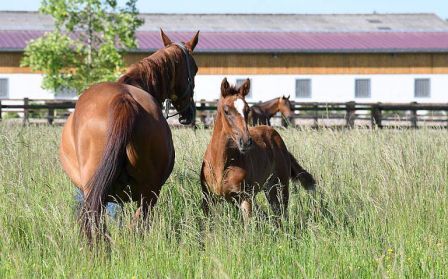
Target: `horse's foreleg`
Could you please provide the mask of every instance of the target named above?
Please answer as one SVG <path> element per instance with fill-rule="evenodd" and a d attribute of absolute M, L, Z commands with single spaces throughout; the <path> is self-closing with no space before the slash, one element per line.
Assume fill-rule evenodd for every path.
<path fill-rule="evenodd" d="M 247 225 L 249 222 L 253 214 L 253 196 L 246 192 L 233 192 L 230 196 L 234 203 L 239 209 L 242 215 L 244 224 Z"/>
<path fill-rule="evenodd" d="M 202 193 L 201 207 L 203 212 L 206 217 L 210 216 L 210 205 L 213 205 L 215 200 L 214 198 L 205 184 L 205 182 L 201 181 Z"/>
<path fill-rule="evenodd" d="M 150 227 L 149 226 L 150 222 L 148 219 L 149 219 L 150 212 L 157 202 L 160 190 L 156 191 L 158 192 L 153 191 L 149 194 L 141 197 L 139 201 L 138 202 L 138 208 L 133 218 L 133 226 L 135 226 L 140 221 L 142 221 L 142 223 L 145 229 Z"/>
<path fill-rule="evenodd" d="M 242 214 L 244 223 L 247 225 L 249 221 L 252 216 L 253 210 L 253 204 L 251 199 L 249 198 L 244 198 L 246 199 L 242 199 L 240 203 L 240 207 Z"/>

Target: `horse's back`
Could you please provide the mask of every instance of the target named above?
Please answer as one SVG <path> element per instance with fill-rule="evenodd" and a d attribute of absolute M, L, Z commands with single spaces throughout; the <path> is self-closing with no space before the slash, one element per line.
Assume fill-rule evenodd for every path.
<path fill-rule="evenodd" d="M 254 143 L 252 150 L 248 153 L 249 159 L 248 161 L 256 162 L 256 164 L 251 167 L 250 176 L 259 183 L 264 183 L 267 177 L 282 179 L 282 182 L 289 179 L 290 173 L 290 162 L 287 148 L 280 134 L 272 127 L 264 125 L 254 127 L 250 127 L 249 131 Z"/>
<path fill-rule="evenodd" d="M 76 105 L 74 114 L 77 119 L 77 122 L 81 122 L 86 119 L 93 119 L 101 121 L 108 121 L 109 112 L 112 101 L 118 95 L 128 93 L 137 101 L 138 105 L 142 107 L 146 113 L 159 122 L 163 116 L 161 110 L 156 101 L 150 94 L 136 87 L 124 84 L 113 82 L 105 82 L 96 84 L 85 90 L 79 99 Z"/>
<path fill-rule="evenodd" d="M 265 149 L 269 147 L 270 148 L 279 149 L 281 150 L 286 147 L 283 140 L 281 136 L 273 127 L 265 125 L 258 125 L 260 126 L 253 127 L 249 127 L 249 132 L 253 140 L 257 143 L 257 147 L 260 148 Z"/>

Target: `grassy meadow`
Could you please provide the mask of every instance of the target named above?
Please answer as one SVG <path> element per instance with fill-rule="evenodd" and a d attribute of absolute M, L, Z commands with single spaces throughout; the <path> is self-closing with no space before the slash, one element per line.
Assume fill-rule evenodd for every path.
<path fill-rule="evenodd" d="M 109 220 L 108 225 L 112 238 L 110 254 L 104 248 L 92 253 L 80 236 L 75 213 L 75 189 L 61 169 L 58 160 L 58 149 L 61 127 L 23 127 L 0 123 L 0 278 L 263 278 L 444 278 L 448 277 L 448 133 L 444 130 L 373 130 L 358 129 L 341 131 L 280 129 L 286 144 L 302 165 L 318 179 L 318 192 L 313 196 L 296 185 L 292 185 L 288 219 L 280 229 L 257 213 L 246 228 L 234 207 L 223 203 L 214 208 L 212 218 L 204 218 L 200 207 L 200 193 L 199 172 L 203 154 L 210 137 L 210 130 L 173 130 L 176 152 L 176 163 L 174 171 L 164 187 L 153 215 L 151 229 L 145 232 L 129 226 L 135 204 L 126 205 L 118 220 Z M 265 198 L 261 194 L 257 199 L 261 209 L 270 215 Z"/>

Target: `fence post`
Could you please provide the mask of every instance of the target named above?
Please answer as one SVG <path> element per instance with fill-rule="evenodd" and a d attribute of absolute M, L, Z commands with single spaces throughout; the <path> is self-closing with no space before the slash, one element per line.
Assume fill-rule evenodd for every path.
<path fill-rule="evenodd" d="M 382 128 L 382 112 L 380 107 L 380 103 L 376 103 L 378 104 L 373 104 L 371 108 L 371 123 L 373 129 L 375 126 L 379 128 Z"/>
<path fill-rule="evenodd" d="M 23 114 L 24 112 L 23 120 L 23 124 L 25 125 L 29 123 L 29 107 L 28 109 L 29 103 L 29 98 L 24 98 L 24 107 Z"/>
<path fill-rule="evenodd" d="M 351 101 L 346 103 L 346 127 L 349 128 L 354 128 L 355 118 L 356 118 L 355 109 L 355 102 Z"/>
<path fill-rule="evenodd" d="M 201 99 L 200 102 L 200 120 L 201 122 L 204 126 L 205 128 L 206 122 L 206 113 L 205 109 L 206 109 L 205 101 L 206 103 L 205 99 Z"/>
<path fill-rule="evenodd" d="M 446 124 L 445 128 L 447 128 L 448 130 L 448 119 L 446 120 Z M 448 111 L 445 111 L 445 112 L 448 118 Z"/>
<path fill-rule="evenodd" d="M 411 126 L 412 128 L 416 128 L 418 127 L 417 124 L 417 109 L 415 108 L 417 104 L 417 102 L 412 102 L 411 105 L 412 108 L 413 106 L 413 109 L 411 109 L 411 116 L 410 120 L 411 122 Z"/>
<path fill-rule="evenodd" d="M 314 118 L 313 116 L 314 122 L 313 127 L 316 128 L 318 128 L 318 105 L 319 104 L 315 103 L 313 105 Z"/>
<path fill-rule="evenodd" d="M 293 115 L 290 120 L 290 123 L 292 127 L 296 127 L 297 126 L 296 124 L 296 120 L 297 116 L 296 111 L 298 110 L 297 107 L 295 100 L 293 103 L 293 109 L 294 107 L 293 114 Z"/>
<path fill-rule="evenodd" d="M 48 113 L 47 118 L 49 126 L 50 125 L 52 125 L 54 120 L 55 115 L 55 111 L 53 107 L 52 108 L 50 103 L 50 107 L 48 109 Z"/>

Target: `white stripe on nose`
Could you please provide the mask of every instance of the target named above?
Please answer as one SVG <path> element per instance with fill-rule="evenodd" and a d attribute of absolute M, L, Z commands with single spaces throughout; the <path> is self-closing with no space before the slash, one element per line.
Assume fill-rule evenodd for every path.
<path fill-rule="evenodd" d="M 242 115 L 243 118 L 245 118 L 244 115 L 244 110 L 245 104 L 243 100 L 238 98 L 234 102 L 234 106 L 238 112 Z"/>

